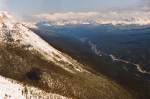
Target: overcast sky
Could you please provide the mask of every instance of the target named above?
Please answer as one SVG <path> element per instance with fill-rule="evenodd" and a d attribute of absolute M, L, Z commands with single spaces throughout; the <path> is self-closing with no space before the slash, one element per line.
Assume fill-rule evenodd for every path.
<path fill-rule="evenodd" d="M 10 11 L 12 11 L 16 13 L 27 14 L 43 12 L 43 13 L 48 12 L 58 12 L 79 11 L 77 12 L 86 11 L 99 11 L 104 10 L 121 9 L 135 9 L 148 8 L 150 3 L 149 4 L 150 0 L 0 0 L 0 8 L 2 9 L 6 9 Z"/>

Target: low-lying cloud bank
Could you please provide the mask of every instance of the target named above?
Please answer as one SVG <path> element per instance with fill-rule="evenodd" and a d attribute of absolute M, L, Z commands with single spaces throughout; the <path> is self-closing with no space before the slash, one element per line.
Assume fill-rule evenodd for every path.
<path fill-rule="evenodd" d="M 49 24 L 54 25 L 58 25 L 75 24 L 114 24 L 112 25 L 121 24 L 134 24 L 145 25 L 150 24 L 150 12 L 144 11 L 116 11 L 113 11 L 109 12 L 74 12 L 58 13 L 48 13 L 36 15 L 34 16 L 39 20 L 44 20 L 49 22 Z"/>

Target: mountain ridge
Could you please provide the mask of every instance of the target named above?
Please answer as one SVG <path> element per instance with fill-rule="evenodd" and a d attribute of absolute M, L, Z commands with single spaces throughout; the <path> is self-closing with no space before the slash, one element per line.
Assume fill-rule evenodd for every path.
<path fill-rule="evenodd" d="M 4 17 L 0 17 L 2 20 L 0 23 L 0 75 L 7 78 L 11 78 L 12 79 L 21 82 L 19 83 L 24 85 L 31 86 L 32 86 L 41 90 L 42 90 L 48 94 L 54 93 L 63 96 L 74 99 L 92 99 L 90 98 L 99 99 L 100 96 L 104 99 L 134 99 L 134 95 L 133 95 L 119 85 L 114 82 L 110 80 L 106 77 L 102 75 L 96 75 L 91 73 L 90 71 L 86 70 L 86 66 L 84 66 L 73 59 L 69 56 L 57 50 L 50 45 L 23 24 L 19 22 L 14 21 L 12 22 L 13 19 L 8 17 L 2 18 Z M 7 13 L 3 13 L 1 14 L 5 14 L 1 16 L 7 16 Z M 0 80 L 0 86 L 3 81 L 5 82 L 3 78 L 1 82 Z M 1 86 L 2 88 L 0 91 L 5 89 L 5 88 Z M 64 99 L 61 97 L 59 98 L 55 98 L 58 99 Z M 28 99 L 25 97 L 23 97 L 23 99 Z M 7 94 L 6 92 L 2 95 Z M 6 88 L 7 90 L 7 85 Z"/>

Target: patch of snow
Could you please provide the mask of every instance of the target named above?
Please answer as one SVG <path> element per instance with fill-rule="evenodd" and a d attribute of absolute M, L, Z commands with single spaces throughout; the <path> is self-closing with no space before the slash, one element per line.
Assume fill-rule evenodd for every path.
<path fill-rule="evenodd" d="M 10 79 L 0 76 L 0 99 L 71 99 L 60 95 L 51 93 L 47 93 L 39 89 L 34 87 L 28 86 L 27 85 L 25 86 L 22 84 L 18 82 L 11 79 Z"/>
<path fill-rule="evenodd" d="M 1 76 L 0 77 L 0 99 L 4 99 L 4 97 L 6 97 L 10 99 L 24 99 L 24 96 L 22 94 L 23 86 L 22 86 L 18 84 L 16 84 L 5 78 Z"/>

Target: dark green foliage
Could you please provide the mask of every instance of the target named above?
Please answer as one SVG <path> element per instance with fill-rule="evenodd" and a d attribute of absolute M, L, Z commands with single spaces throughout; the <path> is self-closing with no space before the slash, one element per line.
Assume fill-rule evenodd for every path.
<path fill-rule="evenodd" d="M 29 80 L 35 80 L 36 81 L 41 80 L 41 75 L 42 75 L 40 70 L 36 68 L 32 68 L 31 71 L 27 72 L 26 75 Z"/>

